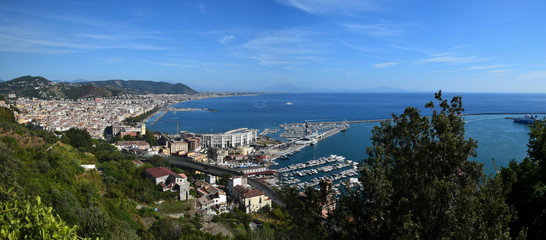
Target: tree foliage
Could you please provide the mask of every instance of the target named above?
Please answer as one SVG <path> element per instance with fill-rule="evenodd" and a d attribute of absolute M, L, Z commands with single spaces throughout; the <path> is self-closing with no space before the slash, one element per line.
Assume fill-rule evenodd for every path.
<path fill-rule="evenodd" d="M 90 135 L 85 129 L 71 128 L 68 131 L 64 132 L 64 134 L 61 140 L 65 143 L 69 144 L 74 147 L 81 150 L 90 152 L 92 148 L 93 143 L 92 139 Z"/>
<path fill-rule="evenodd" d="M 62 239 L 71 240 L 80 239 L 76 233 L 76 226 L 72 227 L 68 225 L 54 212 L 53 208 L 45 206 L 38 195 L 34 200 L 28 200 L 19 198 L 16 193 L 11 190 L 0 187 L 0 215 L 0 239 Z"/>
<path fill-rule="evenodd" d="M 529 239 L 546 239 L 546 121 L 536 121 L 531 127 L 529 135 L 528 156 L 520 164 L 512 160 L 507 167 L 502 169 L 500 173 L 507 187 L 506 202 L 515 208 L 517 214 L 517 219 L 510 224 L 512 232 L 512 236 L 516 236 L 522 232 L 526 232 Z"/>
<path fill-rule="evenodd" d="M 6 122 L 15 123 L 16 121 L 13 112 L 7 108 L 3 107 L 0 107 L 0 122 Z"/>

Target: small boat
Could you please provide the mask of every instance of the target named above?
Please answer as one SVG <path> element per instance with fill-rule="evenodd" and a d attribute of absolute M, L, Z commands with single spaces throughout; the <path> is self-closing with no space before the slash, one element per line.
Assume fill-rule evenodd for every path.
<path fill-rule="evenodd" d="M 287 102 L 284 104 L 289 105 L 293 105 L 293 103 L 291 102 Z"/>

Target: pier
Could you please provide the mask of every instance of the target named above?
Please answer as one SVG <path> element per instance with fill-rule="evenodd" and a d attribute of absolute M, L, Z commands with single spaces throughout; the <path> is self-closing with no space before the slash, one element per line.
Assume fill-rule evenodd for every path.
<path fill-rule="evenodd" d="M 151 118 L 154 116 L 159 115 L 153 121 L 149 122 L 148 121 L 149 125 L 153 125 L 157 123 L 161 118 L 169 112 L 184 112 L 199 111 L 203 111 L 216 112 L 215 110 L 207 108 L 176 108 L 169 105 L 158 110 L 158 112 L 149 117 L 145 120 L 146 122 Z"/>
<path fill-rule="evenodd" d="M 216 112 L 215 110 L 207 108 L 179 108 L 171 107 L 167 109 L 167 111 L 172 112 L 183 112 L 200 111 L 205 111 Z"/>

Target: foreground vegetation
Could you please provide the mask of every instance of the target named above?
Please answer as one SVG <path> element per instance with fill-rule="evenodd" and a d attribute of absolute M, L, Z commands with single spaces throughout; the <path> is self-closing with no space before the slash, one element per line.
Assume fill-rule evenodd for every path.
<path fill-rule="evenodd" d="M 41 239 L 39 233 L 56 234 L 62 239 L 89 238 L 118 239 L 514 239 L 546 239 L 546 122 L 538 122 L 531 126 L 528 157 L 519 162 L 513 161 L 494 176 L 485 176 L 481 164 L 467 159 L 475 154 L 476 140 L 464 138 L 464 122 L 460 115 L 463 111 L 461 97 L 456 97 L 449 101 L 443 99 L 440 91 L 435 97 L 437 101 L 426 104 L 432 111 L 432 116 L 424 117 L 416 108 L 408 108 L 400 115 L 393 115 L 393 119 L 373 129 L 372 142 L 362 166 L 360 179 L 365 187 L 353 190 L 338 200 L 336 208 L 326 219 L 321 216 L 331 194 L 327 184 L 323 184 L 320 190 L 306 189 L 303 195 L 291 188 L 282 189 L 280 193 L 287 205 L 283 208 L 275 206 L 269 211 L 251 215 L 236 211 L 213 218 L 212 222 L 226 226 L 234 233 L 230 236 L 215 235 L 202 231 L 204 220 L 193 214 L 190 206 L 173 202 L 174 194 L 161 191 L 142 176 L 145 168 L 167 164 L 159 158 L 150 159 L 145 165 L 139 167 L 132 163 L 133 156 L 124 155 L 107 143 L 91 139 L 85 131 L 72 129 L 57 136 L 51 133 L 16 124 L 12 114 L 4 109 L 0 109 L 0 187 L 2 200 L 0 234 L 4 234 L 3 229 L 28 235 L 14 235 L 13 239 Z M 103 170 L 101 174 L 95 171 L 85 172 L 79 164 L 94 162 Z M 10 222 L 21 222 L 36 215 L 37 224 L 12 226 Z M 161 211 L 167 213 L 183 211 L 185 216 L 176 219 L 166 217 Z M 30 211 L 11 211 L 15 206 L 33 206 Z M 160 199 L 168 201 L 157 213 L 153 210 Z M 260 219 L 259 229 L 250 229 L 250 223 Z M 17 226 L 27 228 L 13 230 Z"/>

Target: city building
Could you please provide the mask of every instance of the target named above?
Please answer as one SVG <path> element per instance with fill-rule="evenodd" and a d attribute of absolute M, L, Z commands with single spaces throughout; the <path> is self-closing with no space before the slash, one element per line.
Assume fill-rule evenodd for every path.
<path fill-rule="evenodd" d="M 197 150 L 201 148 L 201 139 L 198 137 L 187 137 L 183 139 L 188 143 L 188 150 L 191 151 Z"/>
<path fill-rule="evenodd" d="M 118 136 L 122 138 L 125 136 L 131 136 L 135 137 L 140 135 L 144 135 L 146 132 L 146 124 L 144 123 L 140 123 L 139 125 L 135 127 L 131 126 L 116 124 L 118 125 L 112 125 L 112 135 L 114 136 Z"/>
<path fill-rule="evenodd" d="M 117 140 L 116 145 L 118 148 L 119 149 L 136 149 L 145 150 L 150 148 L 150 146 L 147 142 L 143 141 L 118 141 Z"/>
<path fill-rule="evenodd" d="M 169 142 L 170 153 L 174 155 L 174 154 L 183 153 L 183 154 L 187 152 L 188 152 L 188 143 L 183 141 L 175 141 L 173 142 Z"/>
<path fill-rule="evenodd" d="M 190 152 L 185 156 L 191 160 L 197 162 L 207 162 L 208 160 L 207 154 L 205 154 L 197 152 Z"/>
<path fill-rule="evenodd" d="M 257 140 L 257 134 L 258 130 L 254 129 L 241 128 L 222 133 L 195 133 L 194 136 L 200 138 L 202 147 L 215 148 L 235 148 L 249 145 Z"/>

